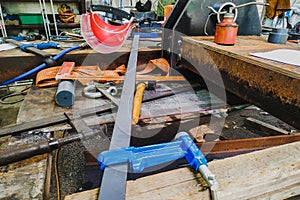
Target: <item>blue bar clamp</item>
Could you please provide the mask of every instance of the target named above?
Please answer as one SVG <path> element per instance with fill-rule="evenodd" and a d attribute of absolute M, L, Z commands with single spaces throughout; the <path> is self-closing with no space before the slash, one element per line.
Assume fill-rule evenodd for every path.
<path fill-rule="evenodd" d="M 217 199 L 216 192 L 218 188 L 218 183 L 215 178 L 215 177 L 209 169 L 207 164 L 207 160 L 200 150 L 196 145 L 188 134 L 184 132 L 181 132 L 176 135 L 175 140 L 171 142 L 141 147 L 133 147 L 123 148 L 107 151 L 105 151 L 98 155 L 98 162 L 102 171 L 105 167 L 117 164 L 124 163 L 128 163 L 132 171 L 136 173 L 141 172 L 146 168 L 173 161 L 178 159 L 185 158 L 189 164 L 195 171 L 200 172 L 202 176 L 207 183 L 210 188 L 213 199 Z"/>

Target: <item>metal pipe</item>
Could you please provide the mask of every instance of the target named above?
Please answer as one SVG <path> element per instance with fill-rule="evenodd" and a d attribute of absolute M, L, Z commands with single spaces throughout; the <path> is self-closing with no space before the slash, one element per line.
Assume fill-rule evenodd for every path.
<path fill-rule="evenodd" d="M 49 153 L 48 154 L 46 168 L 45 182 L 44 187 L 44 194 L 43 199 L 45 200 L 49 200 L 50 198 L 50 193 L 51 181 L 51 177 L 52 161 L 52 157 L 53 157 L 51 152 Z"/>
<path fill-rule="evenodd" d="M 20 161 L 34 156 L 52 152 L 52 151 L 57 149 L 62 146 L 67 144 L 82 140 L 83 139 L 88 139 L 95 136 L 97 134 L 99 134 L 99 132 L 86 132 L 83 134 L 78 134 L 59 139 L 54 138 L 48 139 L 50 140 L 44 139 L 39 141 L 35 143 L 24 144 L 17 147 L 8 149 L 9 150 L 0 151 L 0 166 L 6 165 L 11 163 Z"/>
<path fill-rule="evenodd" d="M 1 29 L 2 35 L 3 37 L 7 37 L 7 34 L 4 20 L 3 15 L 2 6 L 0 3 L 0 8 L 1 22 Z"/>
<path fill-rule="evenodd" d="M 50 24 L 48 17 L 48 12 L 47 12 L 45 0 L 43 0 L 44 12 L 45 17 L 46 21 L 47 29 L 49 35 L 49 39 L 51 39 L 51 34 L 50 26 L 49 22 Z"/>
<path fill-rule="evenodd" d="M 73 105 L 75 98 L 75 85 L 74 81 L 64 80 L 65 81 L 61 81 L 58 85 L 57 91 L 55 95 L 55 100 L 58 105 L 62 107 L 69 107 Z"/>
<path fill-rule="evenodd" d="M 42 2 L 42 0 L 39 0 L 39 1 L 41 12 L 43 18 L 43 22 L 46 36 L 47 42 L 49 39 L 49 37 L 46 24 L 45 16 L 43 7 Z"/>
<path fill-rule="evenodd" d="M 229 12 L 232 13 L 233 10 L 239 8 L 251 5 L 256 5 L 269 6 L 270 4 L 269 3 L 259 2 L 247 2 L 249 3 L 239 4 L 241 5 L 236 5 L 232 7 L 229 8 Z"/>
<path fill-rule="evenodd" d="M 233 8 L 239 8 L 244 7 L 250 5 L 258 5 L 269 6 L 270 4 L 269 3 L 259 2 L 249 2 L 247 3 L 238 5 Z"/>
<path fill-rule="evenodd" d="M 50 1 L 52 12 L 54 24 L 56 35 L 57 37 L 59 35 L 58 32 L 57 24 L 54 10 L 53 1 L 54 0 L 50 0 Z"/>

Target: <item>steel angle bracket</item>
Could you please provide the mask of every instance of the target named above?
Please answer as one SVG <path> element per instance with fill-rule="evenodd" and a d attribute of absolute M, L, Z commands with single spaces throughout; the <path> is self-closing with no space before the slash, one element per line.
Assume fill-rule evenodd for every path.
<path fill-rule="evenodd" d="M 128 63 L 127 70 L 125 75 L 125 79 L 122 91 L 113 132 L 109 150 L 112 150 L 121 148 L 128 147 L 130 143 L 131 132 L 132 126 L 132 117 L 133 99 L 135 87 L 137 59 L 138 55 L 138 50 L 139 36 L 135 35 L 133 39 L 132 46 Z M 128 166 L 126 162 L 109 167 L 105 168 L 103 175 L 102 182 L 100 187 L 99 200 L 118 200 L 125 199 L 126 186 Z"/>

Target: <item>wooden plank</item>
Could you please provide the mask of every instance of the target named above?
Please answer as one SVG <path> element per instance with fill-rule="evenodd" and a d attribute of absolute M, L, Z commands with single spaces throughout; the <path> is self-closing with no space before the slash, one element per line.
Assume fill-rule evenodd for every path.
<path fill-rule="evenodd" d="M 86 191 L 80 192 L 82 193 L 77 193 L 69 195 L 64 198 L 66 200 L 80 200 L 84 199 L 89 200 L 95 199 L 96 200 L 98 198 L 99 190 L 101 189 L 97 188 L 95 189 Z"/>
<path fill-rule="evenodd" d="M 97 63 L 102 69 L 111 68 L 115 68 L 121 65 L 127 63 L 130 50 L 131 42 L 130 40 L 127 40 L 123 47 L 116 52 L 112 54 L 101 54 L 89 48 L 73 51 L 67 54 L 60 59 L 59 59 L 57 64 L 60 65 L 65 61 L 72 61 L 79 65 L 79 64 L 84 66 L 87 63 L 94 63 L 93 64 Z M 14 50 L 2 51 L 0 53 L 0 58 L 1 66 L 0 70 L 1 74 L 0 81 L 1 82 L 8 80 L 26 72 L 30 70 L 44 62 L 42 56 L 37 56 L 31 53 L 26 53 L 18 49 L 12 49 Z M 140 45 L 139 50 L 140 59 L 138 64 L 145 64 L 148 60 L 160 57 L 161 51 L 157 45 L 161 41 L 141 41 Z M 42 51 L 44 51 L 51 54 L 53 56 L 58 54 L 62 50 L 58 49 L 46 49 Z M 81 43 L 75 42 L 71 44 L 62 43 L 61 46 L 67 46 L 71 47 Z M 149 48 L 150 45 L 153 48 Z"/>
<path fill-rule="evenodd" d="M 218 192 L 218 197 L 223 200 L 242 199 L 283 199 L 300 194 L 300 142 L 293 143 L 251 153 L 220 160 L 213 161 L 209 163 L 209 167 L 216 177 L 220 185 Z M 209 199 L 209 194 L 201 177 L 193 172 L 190 168 L 186 167 L 150 176 L 127 182 L 127 188 L 126 199 L 201 199 L 205 200 Z M 78 193 L 65 197 L 65 200 L 84 199 L 88 196 L 90 200 L 97 196 L 98 190 L 90 190 L 82 193 Z"/>
<path fill-rule="evenodd" d="M 298 142 L 289 144 L 260 151 L 223 160 L 213 161 L 209 168 L 215 173 L 220 186 L 219 196 L 223 199 L 239 199 L 258 198 L 266 194 L 269 196 L 275 195 L 277 190 L 280 190 L 295 185 L 293 186 L 299 190 L 293 194 L 285 193 L 277 199 L 284 199 L 289 197 L 292 195 L 298 195 L 300 192 L 300 169 L 299 171 L 300 163 L 299 151 L 300 143 Z"/>

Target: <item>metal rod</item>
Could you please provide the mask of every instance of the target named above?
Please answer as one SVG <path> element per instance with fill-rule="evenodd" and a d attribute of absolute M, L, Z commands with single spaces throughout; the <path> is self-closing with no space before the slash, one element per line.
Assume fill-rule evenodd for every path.
<path fill-rule="evenodd" d="M 44 197 L 43 199 L 45 200 L 49 200 L 50 198 L 50 191 L 51 181 L 51 177 L 52 161 L 52 152 L 51 152 L 49 153 L 48 154 L 46 168 L 45 182 L 44 187 Z"/>
<path fill-rule="evenodd" d="M 250 5 L 258 5 L 269 6 L 270 4 L 269 3 L 259 2 L 249 2 L 247 3 L 238 5 L 233 8 L 239 8 L 244 7 Z"/>
<path fill-rule="evenodd" d="M 59 35 L 58 32 L 57 24 L 54 10 L 53 1 L 54 0 L 50 0 L 50 1 L 52 12 L 54 24 L 56 35 L 57 37 Z"/>
<path fill-rule="evenodd" d="M 50 23 L 48 18 L 48 14 L 46 6 L 45 0 L 43 0 L 44 12 L 46 21 L 47 29 L 49 37 L 49 39 L 51 39 L 51 35 L 50 24 L 48 23 Z"/>
<path fill-rule="evenodd" d="M 3 15 L 2 6 L 0 3 L 0 8 L 1 22 L 1 29 L 2 35 L 3 37 L 7 37 L 7 34 L 4 20 Z"/>
<path fill-rule="evenodd" d="M 15 148 L 10 148 L 6 150 L 0 151 L 0 166 L 6 165 L 12 163 L 20 161 L 34 156 L 52 152 L 52 151 L 57 149 L 62 146 L 65 145 L 78 141 L 82 140 L 89 139 L 96 136 L 100 132 L 95 132 L 88 130 L 87 131 L 74 135 L 63 138 L 58 139 L 54 138 L 49 139 L 51 140 L 43 139 L 37 142 L 26 144 L 21 145 Z"/>
<path fill-rule="evenodd" d="M 256 5 L 269 6 L 270 4 L 269 3 L 259 2 L 248 2 L 248 3 L 237 5 L 229 8 L 229 12 L 232 13 L 234 9 L 235 9 L 251 5 Z"/>
<path fill-rule="evenodd" d="M 42 2 L 42 0 L 39 0 L 40 7 L 42 16 L 43 17 L 43 21 L 46 37 L 46 39 L 49 40 L 49 37 L 47 28 L 45 16 L 43 7 Z"/>

